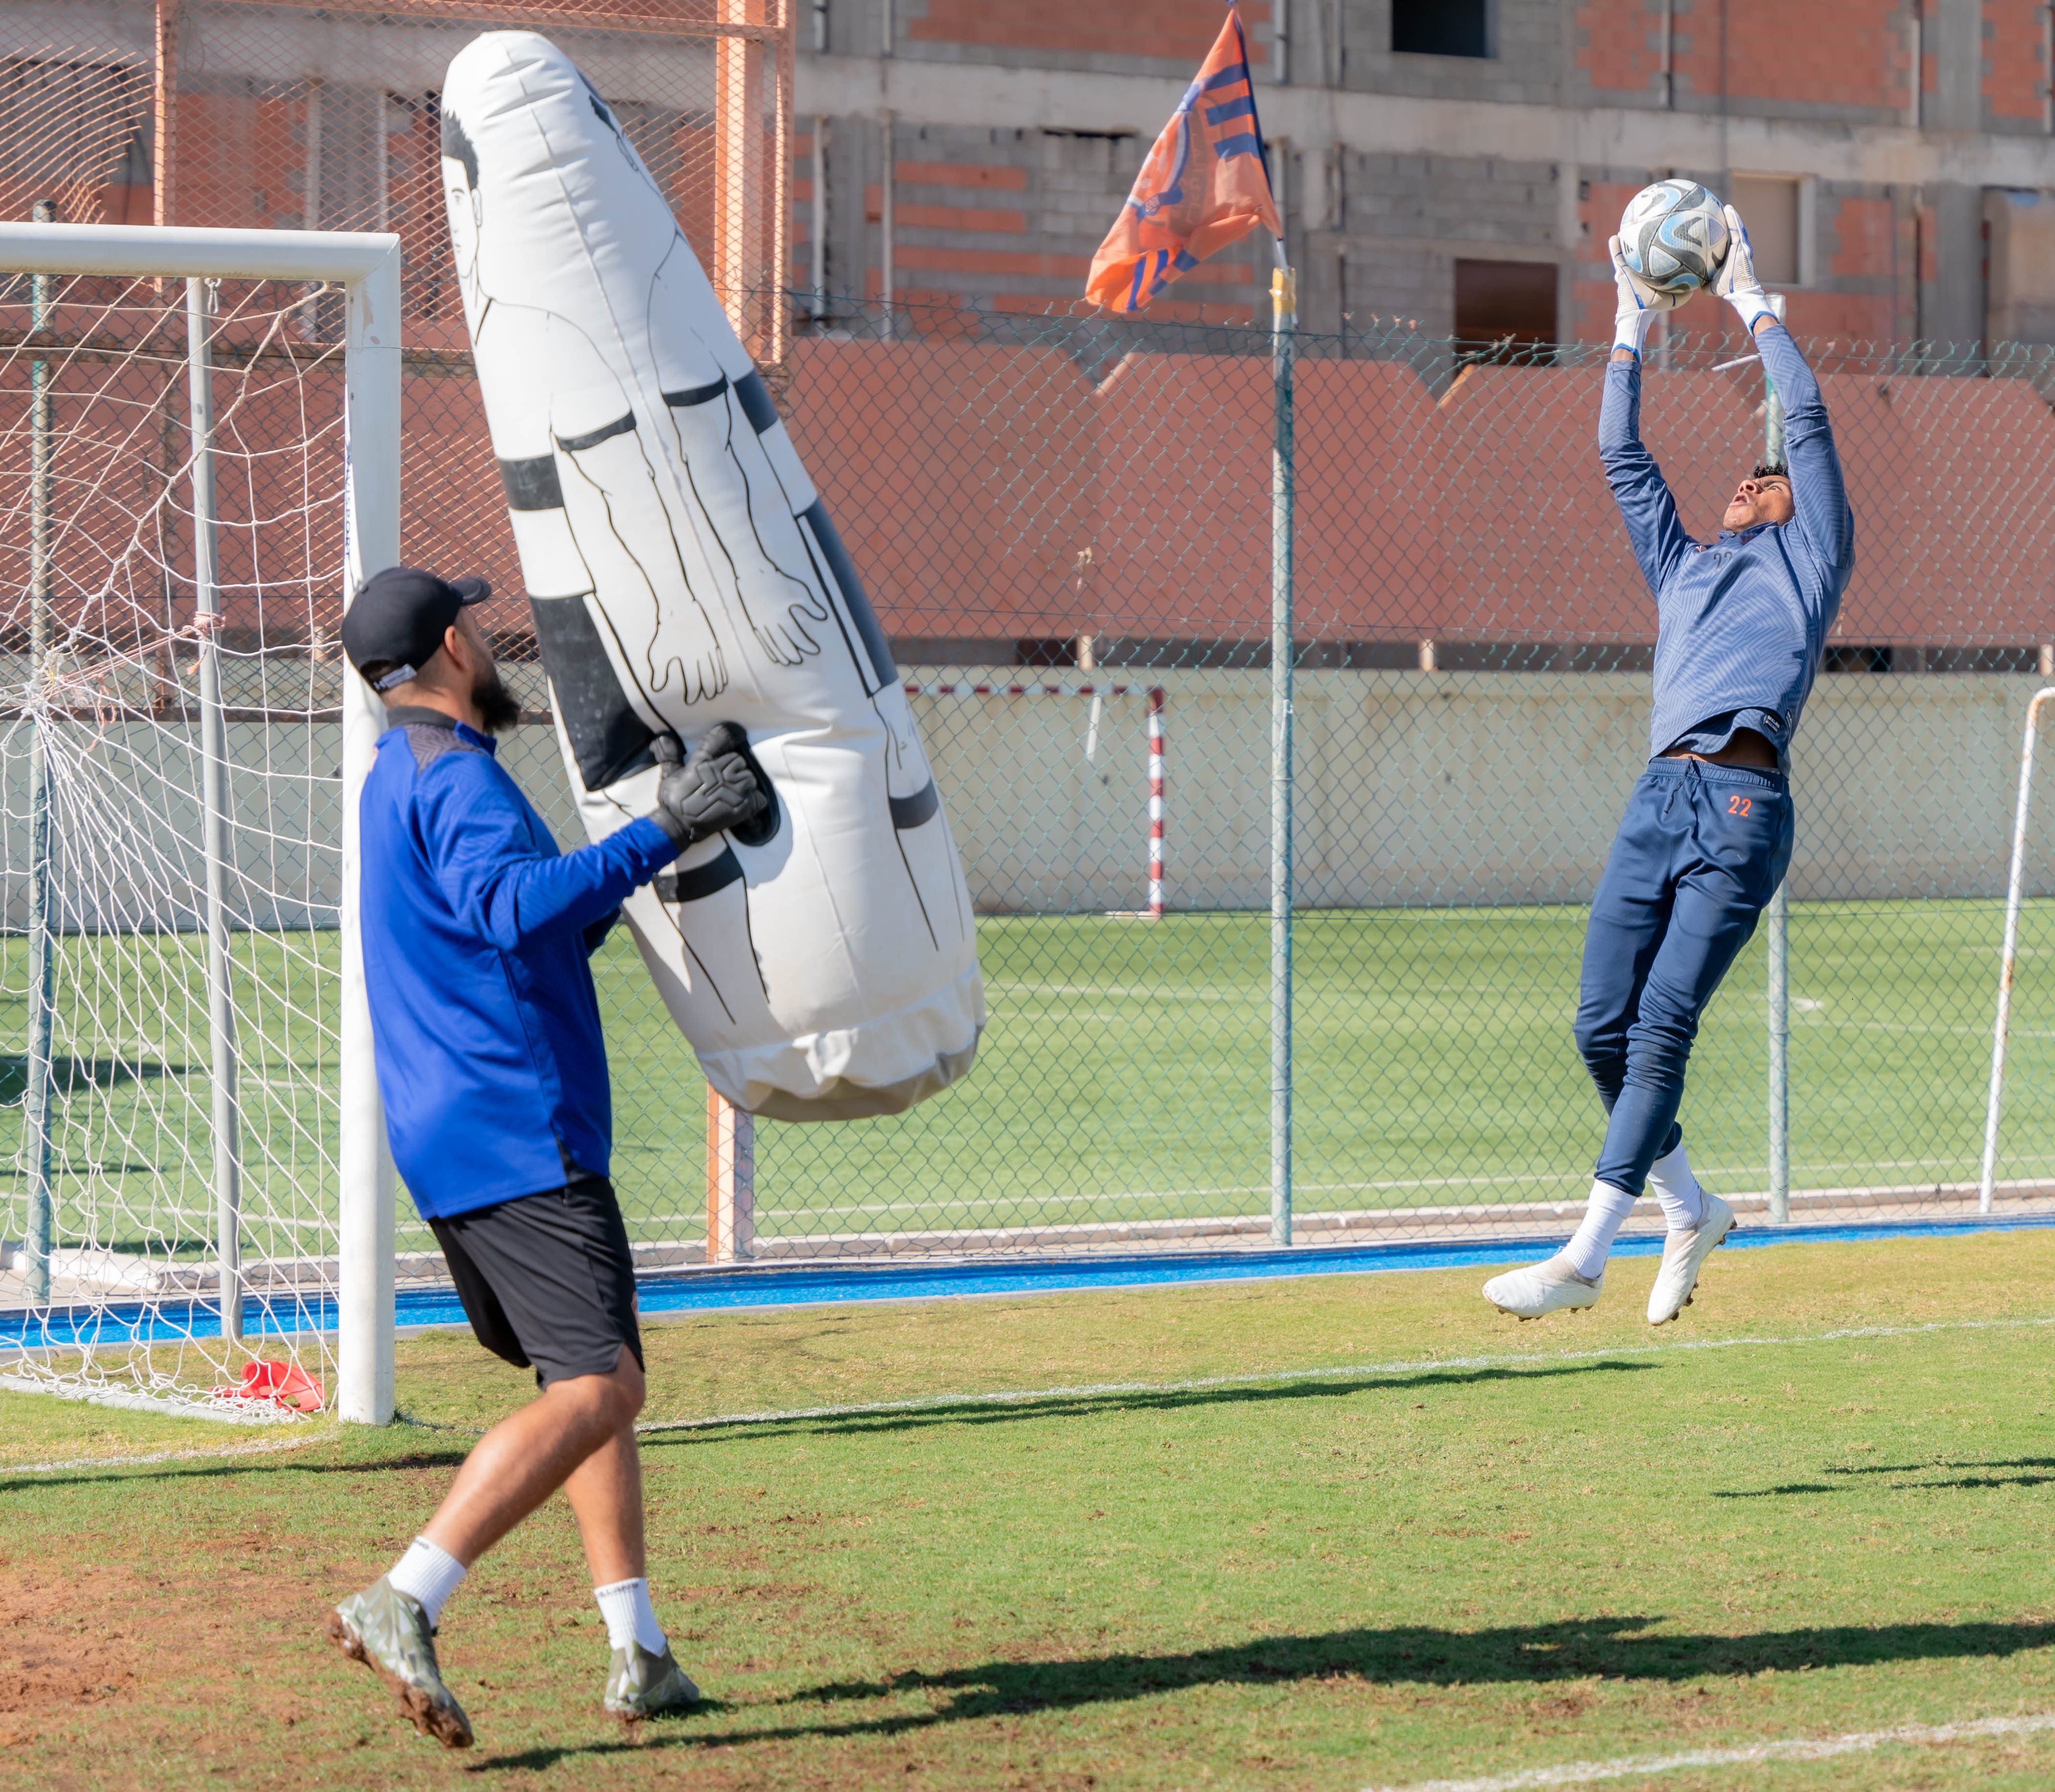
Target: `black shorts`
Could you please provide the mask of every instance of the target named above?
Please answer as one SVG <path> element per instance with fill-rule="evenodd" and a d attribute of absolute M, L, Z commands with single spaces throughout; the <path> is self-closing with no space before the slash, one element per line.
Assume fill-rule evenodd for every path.
<path fill-rule="evenodd" d="M 534 1366 L 538 1384 L 613 1372 L 624 1344 L 642 1364 L 633 1258 L 624 1223 L 609 1182 L 590 1177 L 573 1184 L 431 1222 L 476 1338 L 485 1348 L 518 1367 Z"/>

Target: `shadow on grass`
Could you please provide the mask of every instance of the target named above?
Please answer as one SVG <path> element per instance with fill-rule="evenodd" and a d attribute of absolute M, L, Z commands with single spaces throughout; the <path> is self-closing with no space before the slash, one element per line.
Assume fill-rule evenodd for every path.
<path fill-rule="evenodd" d="M 778 1704 L 817 1707 L 818 1720 L 706 1733 L 694 1727 L 653 1728 L 637 1743 L 539 1749 L 478 1760 L 472 1771 L 539 1769 L 578 1755 L 609 1754 L 625 1747 L 721 1747 L 814 1738 L 897 1736 L 963 1722 L 1108 1705 L 1201 1687 L 1353 1680 L 1371 1685 L 1442 1687 L 1539 1684 L 1595 1677 L 1659 1683 L 1916 1660 L 1994 1659 L 2055 1645 L 2055 1624 L 2002 1622 L 1826 1627 L 1742 1635 L 1648 1634 L 1659 1618 L 1623 1616 L 1465 1632 L 1421 1626 L 1347 1629 L 1312 1636 L 1282 1636 L 1177 1655 L 1119 1654 L 1051 1661 L 996 1661 L 943 1672 L 910 1672 L 877 1681 L 831 1683 L 799 1689 Z M 864 1717 L 849 1709 L 885 1699 L 924 1700 L 929 1708 Z"/>
<path fill-rule="evenodd" d="M 1824 1482 L 1787 1483 L 1762 1489 L 1714 1490 L 1710 1497 L 1728 1501 L 1832 1494 L 1866 1491 L 1910 1491 L 1969 1490 L 2037 1486 L 2055 1482 L 2055 1458 L 2002 1459 L 1986 1462 L 1960 1462 L 1828 1467 L 1822 1474 L 1844 1478 L 1836 1484 Z M 1906 1480 L 1887 1484 L 1879 1490 L 1874 1481 L 1859 1483 L 1851 1478 L 1889 1474 L 1933 1475 L 1950 1470 L 1986 1471 L 1958 1474 L 1947 1478 Z M 1989 1472 L 2004 1470 L 2045 1470 L 2050 1472 L 2004 1474 Z"/>
<path fill-rule="evenodd" d="M 417 1451 L 392 1457 L 322 1462 L 305 1461 L 283 1450 L 274 1459 L 261 1456 L 185 1462 L 171 1461 L 124 1467 L 116 1458 L 96 1466 L 90 1470 L 25 1473 L 0 1467 L 0 1495 L 42 1489 L 81 1486 L 112 1482 L 193 1481 L 290 1473 L 300 1475 L 372 1474 L 395 1470 L 454 1467 L 461 1462 L 467 1451 L 455 1447 L 446 1450 Z M 316 1448 L 322 1440 L 310 1440 L 306 1448 Z"/>
<path fill-rule="evenodd" d="M 732 1441 L 739 1435 L 871 1435 L 943 1426 L 981 1425 L 1052 1418 L 1173 1411 L 1201 1407 L 1268 1404 L 1280 1401 L 1338 1399 L 1370 1391 L 1398 1392 L 1590 1375 L 1651 1372 L 1659 1366 L 1648 1362 L 1603 1360 L 1564 1365 L 1425 1372 L 1402 1376 L 1368 1376 L 1265 1385 L 1176 1388 L 964 1399 L 960 1403 L 909 1411 L 889 1411 L 750 1420 L 642 1434 L 639 1440 L 641 1451 Z"/>

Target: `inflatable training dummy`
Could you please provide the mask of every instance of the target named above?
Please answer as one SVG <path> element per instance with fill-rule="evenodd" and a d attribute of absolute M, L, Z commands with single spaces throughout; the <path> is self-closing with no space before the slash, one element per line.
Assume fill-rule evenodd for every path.
<path fill-rule="evenodd" d="M 653 807 L 660 758 L 689 748 L 719 723 L 741 728 L 772 802 L 749 827 L 696 844 L 625 907 L 650 973 L 713 1087 L 743 1109 L 784 1119 L 842 1119 L 901 1111 L 960 1076 L 972 1061 L 985 1013 L 967 888 L 931 772 L 887 645 L 838 533 L 665 197 L 599 96 L 566 57 L 539 35 L 487 34 L 455 57 L 442 92 L 442 174 L 478 377 L 552 695 L 559 740 L 588 835 L 601 839 Z"/>

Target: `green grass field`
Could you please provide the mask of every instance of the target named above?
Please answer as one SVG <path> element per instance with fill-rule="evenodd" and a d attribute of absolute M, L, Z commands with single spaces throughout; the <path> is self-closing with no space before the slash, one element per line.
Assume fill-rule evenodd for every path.
<path fill-rule="evenodd" d="M 831 1126 L 763 1125 L 759 1134 L 759 1232 L 784 1236 L 1259 1213 L 1268 1210 L 1268 922 L 1263 915 L 1197 914 L 1150 923 L 1090 917 L 984 918 L 979 934 L 992 1015 L 976 1065 L 962 1084 L 901 1118 Z M 1601 1118 L 1570 1040 L 1584 910 L 1564 907 L 1309 912 L 1298 920 L 1297 1179 L 1304 1212 L 1575 1198 L 1584 1192 Z M 1800 1187 L 1914 1187 L 1974 1178 L 1978 1160 L 2002 910 L 1992 902 L 1794 905 L 1792 922 L 1793 1182 Z M 197 1253 L 207 1230 L 210 1056 L 196 941 L 68 939 L 60 960 L 66 1124 L 59 1152 L 60 1230 Z M 318 1236 L 333 1201 L 335 936 L 240 936 L 247 1174 L 256 1249 Z M 597 961 L 616 1088 L 617 1181 L 638 1237 L 693 1238 L 703 1231 L 703 1085 L 625 937 Z M 1684 1113 L 1694 1161 L 1716 1187 L 1759 1190 L 1766 1179 L 1763 941 L 1757 939 L 1707 1014 Z M 2004 1175 L 2055 1174 L 2055 985 L 2038 977 L 2055 946 L 2048 910 L 2029 910 Z M 0 1080 L 0 1154 L 18 1190 L 23 942 L 4 942 Z M 0 1236 L 21 1237 L 19 1213 L 6 1213 Z"/>
<path fill-rule="evenodd" d="M 651 1328 L 652 1420 L 1009 1390 L 1034 1395 L 1003 1405 L 815 1417 L 656 1434 L 647 1441 L 653 1570 L 659 1608 L 711 1702 L 699 1715 L 621 1731 L 597 1710 L 605 1650 L 566 1510 L 554 1503 L 480 1565 L 443 1614 L 442 1659 L 480 1738 L 470 1756 L 447 1756 L 400 1725 L 383 1691 L 318 1636 L 325 1604 L 382 1570 L 440 1494 L 472 1429 L 527 1396 L 524 1377 L 447 1335 L 402 1342 L 401 1403 L 428 1427 L 279 1436 L 0 1394 L 0 1783 L 56 1788 L 310 1787 L 1264 1788 L 1333 1792 L 2055 1711 L 2055 1600 L 2045 1564 L 2055 1473 L 2055 1231 L 1974 1237 L 1722 1252 L 1682 1324 L 1655 1335 L 1640 1320 L 1651 1261 L 1619 1261 L 1593 1315 L 1518 1327 L 1477 1298 L 1484 1270 L 703 1317 Z M 1607 1782 L 1670 1788 L 2041 1788 L 2055 1781 L 2055 1734 L 2029 1733 L 1801 1762 L 1682 1770 Z"/>

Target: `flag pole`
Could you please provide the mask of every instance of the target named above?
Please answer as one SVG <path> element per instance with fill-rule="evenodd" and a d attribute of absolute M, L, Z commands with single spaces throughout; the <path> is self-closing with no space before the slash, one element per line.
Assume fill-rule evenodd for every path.
<path fill-rule="evenodd" d="M 1273 238 L 1275 265 L 1272 276 L 1274 428 L 1272 461 L 1271 698 L 1272 701 L 1271 836 L 1271 1052 L 1270 1114 L 1272 1239 L 1280 1246 L 1292 1243 L 1293 850 L 1294 511 L 1294 370 L 1296 323 L 1296 281 L 1283 239 Z"/>

